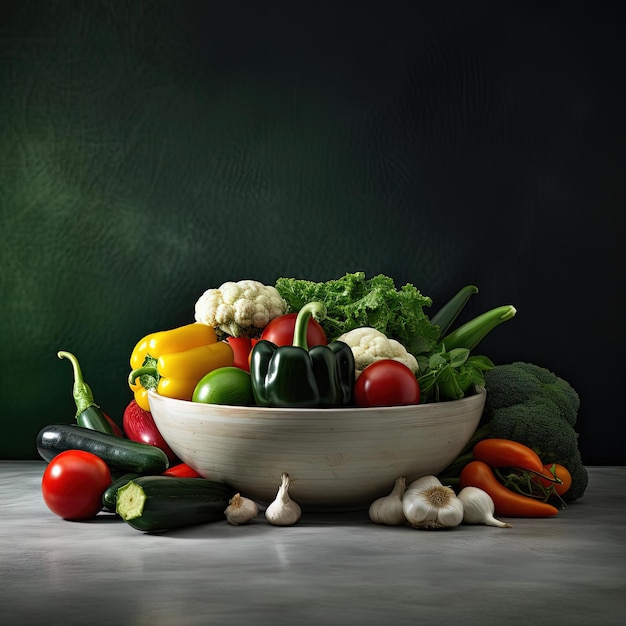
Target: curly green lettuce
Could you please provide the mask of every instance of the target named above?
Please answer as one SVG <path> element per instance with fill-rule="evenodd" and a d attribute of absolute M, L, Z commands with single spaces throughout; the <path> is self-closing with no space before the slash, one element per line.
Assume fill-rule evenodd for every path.
<path fill-rule="evenodd" d="M 432 299 L 422 294 L 414 285 L 409 283 L 397 289 L 393 279 L 381 274 L 368 279 L 363 272 L 346 273 L 341 278 L 319 282 L 283 277 L 277 279 L 275 287 L 287 304 L 289 311 L 299 311 L 307 302 L 322 301 L 328 310 L 326 319 L 320 321 L 330 341 L 356 328 L 371 327 L 402 344 L 414 356 L 430 352 L 436 344 L 439 336 L 439 328 L 431 323 L 423 308 L 432 306 Z"/>

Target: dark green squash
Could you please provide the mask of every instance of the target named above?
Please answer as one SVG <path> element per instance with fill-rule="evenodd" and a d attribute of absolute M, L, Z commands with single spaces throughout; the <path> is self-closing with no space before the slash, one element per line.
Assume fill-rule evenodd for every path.
<path fill-rule="evenodd" d="M 113 471 L 132 472 L 139 474 L 160 474 L 168 468 L 169 464 L 168 458 L 164 451 L 157 447 L 73 424 L 52 424 L 41 429 L 37 435 L 36 442 L 38 453 L 45 461 L 49 461 L 61 452 L 72 449 L 90 452 L 102 458 Z"/>
<path fill-rule="evenodd" d="M 116 509 L 117 492 L 119 488 L 125 485 L 132 480 L 137 478 L 142 475 L 132 472 L 128 473 L 125 473 L 114 479 L 110 486 L 103 492 L 102 499 L 103 509 L 109 512 L 115 513 Z"/>
<path fill-rule="evenodd" d="M 126 522 L 135 529 L 147 532 L 165 531 L 180 527 L 219 521 L 226 519 L 224 512 L 236 491 L 227 484 L 202 478 L 179 478 L 168 476 L 142 476 L 128 482 L 117 490 L 116 513 Z"/>

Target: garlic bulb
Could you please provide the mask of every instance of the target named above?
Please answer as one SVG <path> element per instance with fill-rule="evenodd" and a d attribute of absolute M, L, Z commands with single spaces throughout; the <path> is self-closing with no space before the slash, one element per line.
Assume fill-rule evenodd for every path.
<path fill-rule="evenodd" d="M 458 498 L 463 503 L 463 522 L 467 524 L 481 524 L 506 528 L 512 527 L 511 524 L 500 521 L 494 517 L 495 507 L 494 503 L 490 495 L 482 489 L 472 486 L 468 486 L 459 491 Z"/>
<path fill-rule="evenodd" d="M 406 489 L 406 477 L 398 477 L 395 482 L 392 491 L 386 496 L 377 499 L 370 505 L 368 513 L 371 521 L 378 524 L 391 525 L 402 525 L 406 523 L 406 519 L 403 511 L 402 502 L 402 497 Z"/>
<path fill-rule="evenodd" d="M 265 512 L 265 517 L 270 524 L 282 526 L 294 525 L 301 518 L 301 509 L 299 505 L 289 497 L 289 489 L 290 479 L 288 473 L 283 473 L 281 477 L 281 483 L 276 498 L 267 508 Z"/>
<path fill-rule="evenodd" d="M 253 500 L 243 497 L 238 493 L 229 500 L 229 504 L 224 512 L 229 523 L 235 525 L 240 525 L 248 523 L 258 515 L 258 508 L 256 504 Z"/>
<path fill-rule="evenodd" d="M 442 485 L 438 478 L 432 475 L 419 478 L 410 484 L 404 494 L 402 500 L 404 515 L 411 526 L 421 529 L 427 529 L 450 528 L 458 526 L 463 520 L 463 505 L 454 492 L 450 487 Z"/>

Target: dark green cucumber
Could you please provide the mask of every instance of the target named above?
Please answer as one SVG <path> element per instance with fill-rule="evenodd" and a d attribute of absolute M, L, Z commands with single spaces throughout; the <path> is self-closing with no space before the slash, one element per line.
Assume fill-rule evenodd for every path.
<path fill-rule="evenodd" d="M 133 473 L 123 473 L 120 477 L 114 479 L 110 486 L 105 490 L 102 496 L 102 501 L 103 509 L 110 512 L 115 512 L 116 508 L 117 490 L 132 480 L 141 476 L 141 474 Z"/>
<path fill-rule="evenodd" d="M 52 424 L 41 429 L 37 436 L 36 441 L 38 453 L 45 461 L 49 461 L 61 452 L 72 449 L 90 452 L 102 458 L 113 471 L 121 470 L 125 472 L 133 472 L 139 474 L 160 474 L 168 468 L 169 464 L 168 458 L 164 451 L 154 446 L 72 424 Z"/>
<path fill-rule="evenodd" d="M 116 513 L 132 527 L 140 531 L 151 532 L 165 531 L 180 527 L 225 520 L 225 510 L 236 491 L 224 483 L 201 478 L 177 478 L 169 476 L 142 476 L 129 482 L 117 490 Z"/>

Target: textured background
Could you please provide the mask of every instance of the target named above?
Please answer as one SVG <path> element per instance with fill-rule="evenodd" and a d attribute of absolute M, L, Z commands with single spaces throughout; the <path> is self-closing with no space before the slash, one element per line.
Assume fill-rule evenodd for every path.
<path fill-rule="evenodd" d="M 1 295 L 0 458 L 35 458 L 34 435 L 52 421 L 73 421 L 70 364 L 55 357 L 59 348 L 75 352 L 101 406 L 119 421 L 131 394 L 125 384 L 130 349 L 146 333 L 192 321 L 194 302 L 204 290 L 231 279 L 254 278 L 271 284 L 279 275 L 324 280 L 355 270 L 392 275 L 398 286 L 410 281 L 434 300 L 433 311 L 464 284 L 473 283 L 480 287 L 464 317 L 504 304 L 515 304 L 519 314 L 484 341 L 481 351 L 500 363 L 521 358 L 548 367 L 571 382 L 583 398 L 578 427 L 583 460 L 589 464 L 624 464 L 626 459 L 615 432 L 620 427 L 624 328 L 618 302 L 624 283 L 622 231 L 618 226 L 626 197 L 624 102 L 619 95 L 624 57 L 616 16 L 592 3 L 406 2 L 325 3 L 53 0 L 41 1 L 4 2 L 0 9 L 0 278 Z"/>

